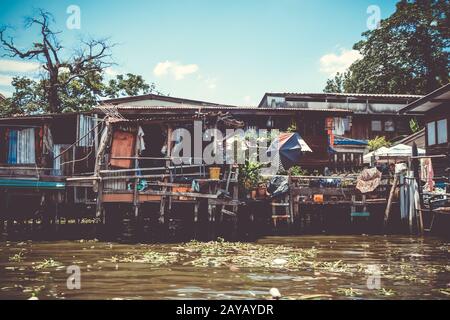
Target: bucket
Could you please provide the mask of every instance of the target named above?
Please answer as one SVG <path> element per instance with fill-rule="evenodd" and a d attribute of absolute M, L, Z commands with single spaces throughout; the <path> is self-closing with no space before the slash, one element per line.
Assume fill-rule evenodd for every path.
<path fill-rule="evenodd" d="M 220 174 L 221 168 L 219 167 L 210 167 L 209 169 L 210 179 L 215 180 L 219 180 L 220 178 Z"/>
<path fill-rule="evenodd" d="M 324 199 L 323 194 L 314 194 L 313 199 L 314 203 L 323 203 L 324 201 Z"/>

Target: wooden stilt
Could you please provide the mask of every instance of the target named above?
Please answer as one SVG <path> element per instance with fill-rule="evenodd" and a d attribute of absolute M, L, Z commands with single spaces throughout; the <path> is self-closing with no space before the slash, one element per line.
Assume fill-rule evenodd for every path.
<path fill-rule="evenodd" d="M 394 178 L 392 186 L 390 192 L 387 205 L 385 212 L 384 220 L 384 224 L 385 226 L 387 225 L 391 210 L 393 200 L 395 193 L 395 191 L 397 188 L 398 183 L 399 179 L 399 175 L 396 174 Z"/>

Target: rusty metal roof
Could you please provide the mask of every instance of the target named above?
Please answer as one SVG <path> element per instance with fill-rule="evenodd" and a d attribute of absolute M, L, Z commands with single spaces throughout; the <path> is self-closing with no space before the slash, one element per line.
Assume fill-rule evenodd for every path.
<path fill-rule="evenodd" d="M 157 106 L 135 105 L 120 104 L 115 106 L 119 111 L 181 111 L 185 110 L 198 111 L 240 111 L 247 112 L 245 111 L 254 112 L 263 111 L 272 112 L 276 113 L 281 111 L 302 112 L 322 112 L 345 113 L 349 114 L 353 112 L 348 110 L 331 108 L 329 109 L 326 108 L 322 109 L 305 109 L 293 107 L 272 108 L 250 107 L 224 106 L 199 106 L 191 105 L 169 106 Z"/>
<path fill-rule="evenodd" d="M 183 105 L 211 106 L 221 106 L 222 104 L 215 103 L 198 100 L 174 97 L 155 94 L 146 94 L 142 95 L 138 95 L 134 96 L 122 97 L 110 99 L 101 100 L 100 103 L 103 104 L 112 104 L 117 105 L 126 103 L 139 101 L 146 100 L 159 100 L 168 102 L 177 103 Z M 230 104 L 226 106 L 232 107 Z"/>

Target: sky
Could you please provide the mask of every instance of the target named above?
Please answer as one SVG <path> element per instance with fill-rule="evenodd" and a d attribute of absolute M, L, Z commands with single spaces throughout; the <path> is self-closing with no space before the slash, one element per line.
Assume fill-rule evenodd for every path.
<path fill-rule="evenodd" d="M 154 82 L 158 90 L 171 96 L 237 105 L 257 105 L 265 92 L 322 92 L 327 79 L 339 71 L 343 71 L 354 61 L 360 57 L 358 52 L 352 50 L 353 44 L 361 39 L 361 33 L 368 30 L 379 9 L 380 18 L 386 18 L 395 11 L 396 0 L 199 0 L 42 0 L 0 0 L 0 24 L 15 27 L 8 33 L 15 36 L 15 43 L 25 49 L 37 38 L 39 31 L 23 29 L 24 18 L 33 14 L 38 7 L 53 13 L 55 20 L 54 29 L 62 32 L 58 36 L 67 53 L 77 45 L 79 39 L 108 37 L 110 42 L 117 44 L 111 49 L 115 65 L 107 70 L 108 77 L 129 72 L 142 75 L 147 82 Z M 0 57 L 0 92 L 9 97 L 14 89 L 10 86 L 11 77 L 19 75 L 36 76 L 39 64 L 32 61 L 20 62 L 8 57 Z"/>

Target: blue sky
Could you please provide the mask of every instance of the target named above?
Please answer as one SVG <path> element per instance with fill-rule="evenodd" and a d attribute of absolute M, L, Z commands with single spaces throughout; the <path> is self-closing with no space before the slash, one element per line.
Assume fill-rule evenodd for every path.
<path fill-rule="evenodd" d="M 112 51 L 116 65 L 107 71 L 110 75 L 129 72 L 140 74 L 149 82 L 155 82 L 159 90 L 173 96 L 239 105 L 256 105 L 265 92 L 321 92 L 328 77 L 336 71 L 341 70 L 359 56 L 351 50 L 353 43 L 361 39 L 361 33 L 367 29 L 368 7 L 374 5 L 379 7 L 383 19 L 395 11 L 395 0 L 229 0 L 108 0 L 87 1 L 81 0 L 60 1 L 40 0 L 0 0 L 0 24 L 18 26 L 13 34 L 17 35 L 16 44 L 24 46 L 34 40 L 38 32 L 25 32 L 22 27 L 24 17 L 31 14 L 34 8 L 43 8 L 53 13 L 56 21 L 55 29 L 62 31 L 60 38 L 66 48 L 74 47 L 78 38 L 97 37 L 110 37 L 111 41 L 118 44 Z M 10 77 L 19 74 L 31 74 L 32 66 L 12 62 L 3 56 L 0 61 L 0 92 L 10 96 L 12 89 L 8 84 Z M 69 5 L 79 6 L 81 14 L 81 29 L 68 29 L 65 24 L 70 15 L 66 12 Z"/>

